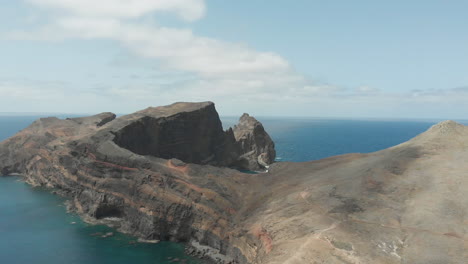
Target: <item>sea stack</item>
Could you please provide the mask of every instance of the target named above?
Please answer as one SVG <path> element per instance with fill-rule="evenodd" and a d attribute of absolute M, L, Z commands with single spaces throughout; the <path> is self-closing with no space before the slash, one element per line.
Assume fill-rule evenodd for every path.
<path fill-rule="evenodd" d="M 234 126 L 233 131 L 235 138 L 240 150 L 241 158 L 240 167 L 244 167 L 256 170 L 263 169 L 274 162 L 276 155 L 275 147 L 274 143 L 266 131 L 261 123 L 254 118 L 245 113 L 244 113 L 239 120 L 238 124 Z"/>

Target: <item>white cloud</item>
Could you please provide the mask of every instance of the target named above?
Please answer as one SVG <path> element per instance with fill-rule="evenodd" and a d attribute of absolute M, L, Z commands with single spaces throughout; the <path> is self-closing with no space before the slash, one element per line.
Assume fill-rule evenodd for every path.
<path fill-rule="evenodd" d="M 24 0 L 46 10 L 48 24 L 40 25 L 33 31 L 21 31 L 11 32 L 10 38 L 29 40 L 96 39 L 113 40 L 141 57 L 154 59 L 162 72 L 173 72 L 190 75 L 190 78 L 175 78 L 171 81 L 157 81 L 144 84 L 130 81 L 120 84 L 103 83 L 97 91 L 76 91 L 73 95 L 74 101 L 70 102 L 70 91 L 65 87 L 52 86 L 45 83 L 38 86 L 9 83 L 5 85 L 0 83 L 0 97 L 20 100 L 34 106 L 43 99 L 49 102 L 47 107 L 56 107 L 57 111 L 68 111 L 85 108 L 88 112 L 103 111 L 131 112 L 150 105 L 159 105 L 179 101 L 198 101 L 211 100 L 217 102 L 222 114 L 234 114 L 237 109 L 263 115 L 290 115 L 355 116 L 392 115 L 392 110 L 394 115 L 405 116 L 405 105 L 426 104 L 430 101 L 432 109 L 420 108 L 432 113 L 460 100 L 468 100 L 468 94 L 465 89 L 454 90 L 420 91 L 408 93 L 390 94 L 368 86 L 345 88 L 333 85 L 313 82 L 293 69 L 287 60 L 275 53 L 258 51 L 240 43 L 234 43 L 196 35 L 191 29 L 170 28 L 159 25 L 146 23 L 143 17 L 160 12 L 170 12 L 187 21 L 193 21 L 204 17 L 206 8 L 204 0 Z"/>
<path fill-rule="evenodd" d="M 380 92 L 380 90 L 376 88 L 367 86 L 361 86 L 356 88 L 356 93 L 363 95 L 364 94 L 374 94 Z"/>
<path fill-rule="evenodd" d="M 254 82 L 257 89 L 271 85 L 273 80 L 282 84 L 283 88 L 294 87 L 301 87 L 307 84 L 303 78 L 298 78 L 298 75 L 284 58 L 272 52 L 259 52 L 239 43 L 232 43 L 212 38 L 197 36 L 189 29 L 170 28 L 144 22 L 140 20 L 128 19 L 159 11 L 173 12 L 185 18 L 199 18 L 204 14 L 205 6 L 204 0 L 101 0 L 97 2 L 89 0 L 26 0 L 40 7 L 58 9 L 66 12 L 48 12 L 50 23 L 43 25 L 33 31 L 16 31 L 9 34 L 10 38 L 26 40 L 49 40 L 53 41 L 72 38 L 83 39 L 112 39 L 142 57 L 156 59 L 162 70 L 182 71 L 198 75 L 199 82 L 194 82 L 193 86 L 198 86 L 202 83 L 214 83 L 223 84 L 236 82 L 240 85 L 246 85 L 251 89 Z M 233 87 L 219 86 L 215 89 L 230 89 Z M 243 88 L 238 87 L 230 92 Z"/>
<path fill-rule="evenodd" d="M 401 118 L 414 117 L 467 119 L 464 115 L 468 110 L 468 94 L 465 89 L 430 90 L 420 91 L 417 95 L 413 92 L 397 93 L 382 92 L 365 94 L 356 93 L 356 89 L 346 89 L 330 86 L 315 86 L 285 89 L 281 79 L 245 80 L 220 78 L 216 79 L 181 80 L 164 83 L 143 83 L 97 84 L 85 90 L 68 83 L 52 82 L 37 80 L 0 80 L 0 97 L 2 101 L 0 112 L 18 112 L 22 111 L 49 112 L 65 112 L 92 113 L 110 111 L 121 113 L 129 113 L 150 106 L 161 105 L 177 101 L 202 101 L 211 100 L 217 103 L 217 107 L 222 115 L 239 115 L 245 111 L 255 115 L 345 117 L 386 117 Z"/>
<path fill-rule="evenodd" d="M 268 73 L 272 74 L 289 73 L 291 69 L 287 61 L 278 55 L 267 52 L 257 52 L 243 45 L 226 42 L 210 38 L 196 36 L 190 30 L 151 26 L 143 24 L 126 22 L 115 19 L 109 19 L 81 17 L 61 18 L 56 19 L 55 33 L 65 37 L 88 38 L 99 38 L 112 39 L 118 41 L 141 56 L 159 59 L 170 69 L 193 72 L 205 75 L 222 75 Z"/>
<path fill-rule="evenodd" d="M 60 97 L 66 93 L 63 89 L 63 84 L 59 83 L 51 82 L 35 82 L 34 85 L 31 81 L 21 80 L 0 80 L 0 98 L 5 98 L 17 100 L 25 99 L 32 100 L 44 100 L 56 98 L 58 96 Z"/>
<path fill-rule="evenodd" d="M 32 32 L 19 31 L 11 33 L 10 37 L 27 40 L 35 39 L 39 40 L 82 39 L 109 39 L 117 42 L 139 56 L 158 60 L 159 70 L 168 71 L 183 72 L 194 74 L 196 78 L 185 82 L 162 86 L 152 85 L 124 85 L 120 87 L 110 87 L 107 91 L 110 96 L 143 99 L 152 98 L 156 100 L 153 104 L 184 100 L 243 101 L 264 101 L 272 95 L 296 96 L 300 93 L 302 97 L 316 93 L 307 89 L 314 86 L 294 70 L 284 58 L 272 52 L 259 52 L 245 45 L 196 35 L 190 29 L 170 28 L 146 23 L 142 20 L 132 18 L 159 11 L 175 12 L 185 18 L 201 18 L 205 9 L 204 2 L 189 0 L 148 1 L 114 0 L 95 1 L 83 0 L 77 1 L 69 0 L 27 0 L 41 7 L 58 9 L 64 12 L 48 12 L 51 23 L 42 26 Z M 323 91 L 326 87 L 322 85 L 319 89 Z"/>
<path fill-rule="evenodd" d="M 205 5 L 204 0 L 97 0 L 26 0 L 29 2 L 38 6 L 49 8 L 59 9 L 61 11 L 66 11 L 72 14 L 87 17 L 102 17 L 125 18 L 136 18 L 153 12 L 160 11 L 174 12 L 184 19 L 190 21 L 197 20 L 204 16 L 205 12 Z"/>

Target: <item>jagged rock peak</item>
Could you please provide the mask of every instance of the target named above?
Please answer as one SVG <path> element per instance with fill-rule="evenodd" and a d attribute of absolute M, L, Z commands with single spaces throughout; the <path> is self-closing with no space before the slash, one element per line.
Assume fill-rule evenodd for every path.
<path fill-rule="evenodd" d="M 233 129 L 234 134 L 236 141 L 239 145 L 243 160 L 249 164 L 248 167 L 256 170 L 265 168 L 270 164 L 274 162 L 276 155 L 275 147 L 274 143 L 262 125 L 258 120 L 246 113 L 244 113 L 240 118 L 238 124 Z"/>
<path fill-rule="evenodd" d="M 247 113 L 244 113 L 239 119 L 238 127 L 243 126 L 246 128 L 248 128 L 252 129 L 256 126 L 258 125 L 262 125 L 258 120 L 251 116 Z"/>

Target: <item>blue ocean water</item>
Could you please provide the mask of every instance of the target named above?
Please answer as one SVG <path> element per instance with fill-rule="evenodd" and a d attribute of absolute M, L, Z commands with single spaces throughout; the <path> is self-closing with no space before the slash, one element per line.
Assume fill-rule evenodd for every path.
<path fill-rule="evenodd" d="M 63 204 L 64 200 L 40 188 L 33 188 L 12 177 L 0 177 L 0 263 L 74 264 L 89 263 L 107 263 L 111 264 L 142 263 L 162 264 L 170 263 L 169 257 L 187 259 L 187 263 L 200 263 L 184 255 L 182 244 L 166 242 L 151 244 L 132 243 L 136 239 L 116 232 L 106 226 L 93 226 L 82 222 L 76 215 L 67 214 Z M 404 142 L 429 128 L 436 121 L 379 121 L 267 118 L 259 118 L 275 142 L 279 161 L 302 161 L 313 160 L 346 153 L 357 152 L 365 153 L 380 150 Z M 7 138 L 30 124 L 38 117 L 0 117 L 0 140 Z M 224 127 L 228 127 L 237 123 L 237 118 L 223 118 Z M 115 232 L 114 236 L 106 238 L 91 235 L 99 232 Z"/>
<path fill-rule="evenodd" d="M 349 153 L 368 153 L 384 149 L 404 142 L 425 131 L 436 123 L 444 120 L 400 120 L 396 121 L 360 120 L 335 120 L 304 118 L 261 118 L 256 118 L 261 121 L 265 128 L 272 138 L 275 143 L 277 154 L 277 161 L 293 161 L 298 162 L 316 160 L 332 156 Z M 226 116 L 223 120 L 223 126 L 226 128 L 233 126 L 238 122 L 236 118 Z M 457 122 L 464 124 L 468 123 L 466 120 L 457 120 Z"/>

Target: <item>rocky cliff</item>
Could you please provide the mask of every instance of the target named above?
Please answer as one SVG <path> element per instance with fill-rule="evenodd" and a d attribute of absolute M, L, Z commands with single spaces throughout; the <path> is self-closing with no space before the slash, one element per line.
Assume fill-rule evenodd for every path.
<path fill-rule="evenodd" d="M 266 167 L 274 162 L 276 155 L 274 144 L 270 137 L 266 132 L 262 124 L 253 117 L 252 117 L 247 114 L 243 114 L 239 120 L 239 122 L 233 129 L 234 135 L 240 149 L 241 158 L 240 158 L 241 166 L 241 167 L 245 167 L 258 170 Z"/>
<path fill-rule="evenodd" d="M 69 197 L 72 208 L 87 218 L 115 225 L 122 231 L 147 239 L 172 240 L 207 246 L 227 263 L 398 263 L 424 264 L 431 263 L 467 263 L 468 200 L 465 195 L 468 188 L 468 162 L 468 128 L 453 122 L 443 122 L 408 142 L 376 153 L 344 155 L 306 163 L 272 163 L 275 154 L 273 143 L 259 122 L 245 114 L 237 126 L 227 131 L 223 130 L 213 103 L 202 103 L 178 103 L 171 106 L 152 108 L 117 118 L 111 112 L 84 118 L 63 120 L 55 118 L 40 119 L 13 137 L 0 144 L 0 170 L 3 174 L 20 173 L 30 184 L 47 186 Z M 231 168 L 257 170 L 269 165 L 268 173 L 248 174 Z"/>
<path fill-rule="evenodd" d="M 110 132 L 114 135 L 113 141 L 119 146 L 140 155 L 147 155 L 167 159 L 175 158 L 188 163 L 238 168 L 245 170 L 260 170 L 269 164 L 273 163 L 275 155 L 274 144 L 259 122 L 252 118 L 247 121 L 241 118 L 239 125 L 234 128 L 234 134 L 232 130 L 223 131 L 222 125 L 213 103 L 208 102 L 197 104 L 179 103 L 167 107 L 149 108 L 117 120 L 122 124 L 110 128 Z M 269 158 L 264 160 L 257 158 L 262 155 Z M 242 136 L 238 137 L 238 131 Z"/>

